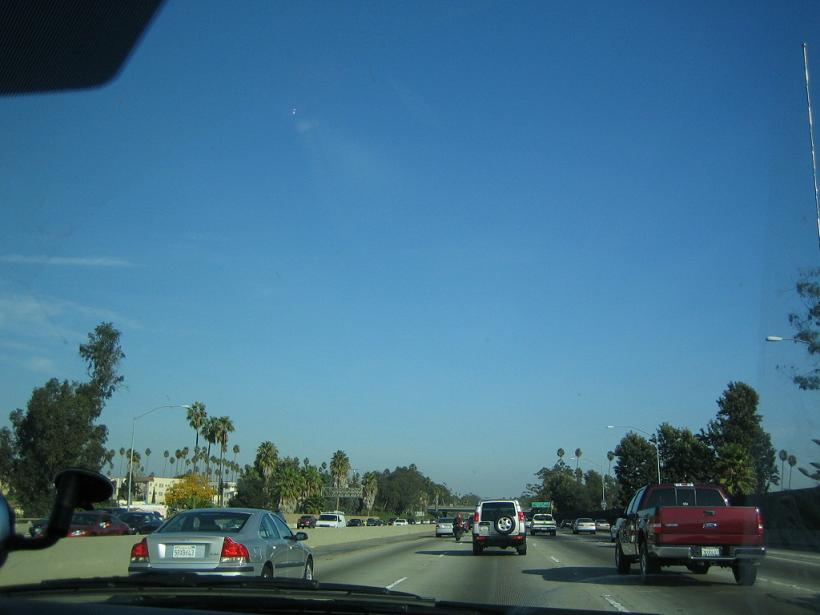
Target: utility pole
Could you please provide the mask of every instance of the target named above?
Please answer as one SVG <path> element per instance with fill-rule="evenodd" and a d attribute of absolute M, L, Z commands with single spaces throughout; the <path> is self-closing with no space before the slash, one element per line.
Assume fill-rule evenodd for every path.
<path fill-rule="evenodd" d="M 813 120 L 808 63 L 807 47 L 807 43 L 803 42 L 802 47 L 804 66 L 804 73 L 808 113 L 808 120 L 813 179 L 813 183 L 815 199 L 817 225 L 818 231 L 818 245 L 820 248 L 820 194 L 818 191 L 818 185 L 816 163 L 816 157 L 813 130 Z"/>

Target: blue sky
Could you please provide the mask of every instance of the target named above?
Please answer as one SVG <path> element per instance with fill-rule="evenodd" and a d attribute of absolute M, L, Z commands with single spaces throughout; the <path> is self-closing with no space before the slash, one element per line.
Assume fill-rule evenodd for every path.
<path fill-rule="evenodd" d="M 361 470 L 412 464 L 458 491 L 484 495 L 517 494 L 558 447 L 583 449 L 589 468 L 601 462 L 622 434 L 605 429 L 610 422 L 652 429 L 662 420 L 699 430 L 715 414 L 717 397 L 732 379 L 757 387 L 775 448 L 788 448 L 802 463 L 819 459 L 811 438 L 820 436 L 817 394 L 798 392 L 778 364 L 807 364 L 794 344 L 764 344 L 767 334 L 789 335 L 786 313 L 797 306 L 792 287 L 798 269 L 818 264 L 800 43 L 808 41 L 812 65 L 820 75 L 820 6 L 814 4 L 656 3 L 242 3 L 172 2 L 165 6 L 118 79 L 102 90 L 0 99 L 3 223 L 0 227 L 0 398 L 3 413 L 25 405 L 32 389 L 49 377 L 82 378 L 76 347 L 100 320 L 112 320 L 123 333 L 125 385 L 103 412 L 112 447 L 128 446 L 132 416 L 159 405 L 203 400 L 212 414 L 232 416 L 244 462 L 263 438 L 273 440 L 283 453 L 321 462 L 341 447 Z M 170 409 L 138 422 L 136 448 L 152 447 L 154 470 L 162 450 L 194 445 L 181 410 Z"/>

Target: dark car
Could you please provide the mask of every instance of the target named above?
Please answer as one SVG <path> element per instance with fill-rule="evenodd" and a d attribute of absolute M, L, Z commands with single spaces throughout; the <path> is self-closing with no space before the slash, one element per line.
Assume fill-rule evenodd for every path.
<path fill-rule="evenodd" d="M 48 522 L 48 518 L 43 518 L 31 522 L 31 523 L 28 529 L 28 532 L 31 537 L 35 537 L 41 534 L 44 530 Z"/>
<path fill-rule="evenodd" d="M 383 525 L 383 523 L 380 519 L 374 518 L 371 517 L 366 520 L 366 526 L 379 526 Z"/>
<path fill-rule="evenodd" d="M 129 526 L 131 534 L 149 534 L 153 532 L 161 526 L 163 521 L 159 519 L 153 514 L 145 512 L 129 512 L 120 514 L 118 518 Z"/>
<path fill-rule="evenodd" d="M 115 516 L 107 512 L 94 510 L 90 511 L 75 512 L 72 518 L 67 537 L 99 536 L 120 535 L 127 535 L 131 533 L 130 527 Z"/>
<path fill-rule="evenodd" d="M 354 518 L 347 521 L 347 527 L 363 527 L 365 524 L 363 520 L 359 518 Z"/>
<path fill-rule="evenodd" d="M 297 529 L 306 528 L 316 528 L 316 518 L 312 515 L 302 515 L 297 521 Z"/>
<path fill-rule="evenodd" d="M 408 522 L 410 525 L 414 525 L 418 522 L 413 518 L 409 518 L 408 521 Z"/>

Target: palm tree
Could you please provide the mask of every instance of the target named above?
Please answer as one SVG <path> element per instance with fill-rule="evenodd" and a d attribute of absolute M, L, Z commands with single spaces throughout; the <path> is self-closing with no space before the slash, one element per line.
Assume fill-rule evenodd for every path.
<path fill-rule="evenodd" d="M 123 462 L 126 450 L 123 446 L 119 449 L 120 461 L 120 474 L 122 477 L 122 470 Z"/>
<path fill-rule="evenodd" d="M 330 464 L 330 472 L 333 480 L 333 484 L 336 489 L 346 486 L 346 481 L 351 465 L 349 458 L 342 450 L 337 450 L 332 456 Z M 339 497 L 337 493 L 336 502 L 336 511 L 339 507 Z"/>
<path fill-rule="evenodd" d="M 236 465 L 236 458 L 237 456 L 240 452 L 240 448 L 238 444 L 234 444 L 232 448 L 233 456 L 233 464 Z"/>
<path fill-rule="evenodd" d="M 174 456 L 176 460 L 175 471 L 175 475 L 179 475 L 179 464 L 181 461 L 182 453 L 181 449 L 176 449 L 174 453 Z"/>
<path fill-rule="evenodd" d="M 582 455 L 583 454 L 581 449 L 576 447 L 575 451 L 576 469 L 576 476 L 580 483 L 579 469 L 579 465 L 580 459 Z"/>
<path fill-rule="evenodd" d="M 224 454 L 227 449 L 228 434 L 236 430 L 232 421 L 229 416 L 222 416 L 217 419 L 215 436 L 219 446 L 220 451 L 219 468 L 219 502 L 221 507 L 224 503 L 224 499 L 223 478 L 224 474 L 223 469 Z"/>
<path fill-rule="evenodd" d="M 165 461 L 163 472 L 164 476 L 167 472 L 167 465 L 170 454 L 169 450 L 166 449 L 163 453 L 163 454 Z"/>
<path fill-rule="evenodd" d="M 368 516 L 370 515 L 378 490 L 378 480 L 376 474 L 373 472 L 367 472 L 363 477 L 363 501 L 367 509 Z M 420 496 L 421 511 L 426 508 L 426 493 L 422 493 Z M 422 498 L 425 502 L 421 502 Z"/>
<path fill-rule="evenodd" d="M 558 461 L 562 461 L 563 456 L 565 455 L 565 451 L 563 448 L 559 448 L 557 451 Z"/>
<path fill-rule="evenodd" d="M 170 457 L 169 461 L 172 467 L 174 467 L 176 460 L 174 457 Z"/>
<path fill-rule="evenodd" d="M 790 467 L 789 478 L 789 490 L 791 490 L 791 480 L 793 467 L 795 466 L 797 462 L 797 458 L 793 455 L 789 455 L 787 461 Z"/>
<path fill-rule="evenodd" d="M 785 449 L 781 449 L 778 454 L 778 456 L 781 462 L 781 492 L 784 488 L 785 478 L 784 466 L 788 458 L 788 453 Z"/>
<path fill-rule="evenodd" d="M 293 512 L 296 508 L 299 497 L 303 490 L 302 481 L 302 476 L 299 470 L 298 459 L 295 464 L 289 461 L 279 464 L 275 477 L 276 486 L 279 494 L 279 508 L 284 512 Z"/>
<path fill-rule="evenodd" d="M 197 471 L 196 463 L 198 450 L 199 450 L 198 443 L 200 435 L 200 431 L 207 417 L 205 404 L 199 401 L 195 401 L 191 405 L 187 412 L 187 418 L 189 426 L 195 431 L 194 464 L 194 472 Z"/>
<path fill-rule="evenodd" d="M 152 452 L 150 448 L 146 448 L 144 452 L 145 454 L 146 461 L 145 464 L 147 468 L 148 466 L 149 458 Z"/>
<path fill-rule="evenodd" d="M 216 425 L 217 417 L 207 417 L 204 422 L 202 428 L 202 437 L 208 442 L 207 453 L 205 457 L 207 465 L 206 473 L 210 481 L 211 467 L 211 445 L 216 444 Z"/>

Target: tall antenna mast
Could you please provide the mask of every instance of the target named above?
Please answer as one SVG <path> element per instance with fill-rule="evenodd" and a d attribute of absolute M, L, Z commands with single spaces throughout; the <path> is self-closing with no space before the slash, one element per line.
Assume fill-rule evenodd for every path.
<path fill-rule="evenodd" d="M 818 241 L 820 247 L 820 194 L 818 191 L 818 186 L 815 147 L 813 129 L 813 120 L 809 81 L 809 76 L 807 50 L 807 45 L 804 41 L 802 45 L 807 103 L 808 109 L 808 119 L 811 153 L 816 212 L 818 232 Z"/>

